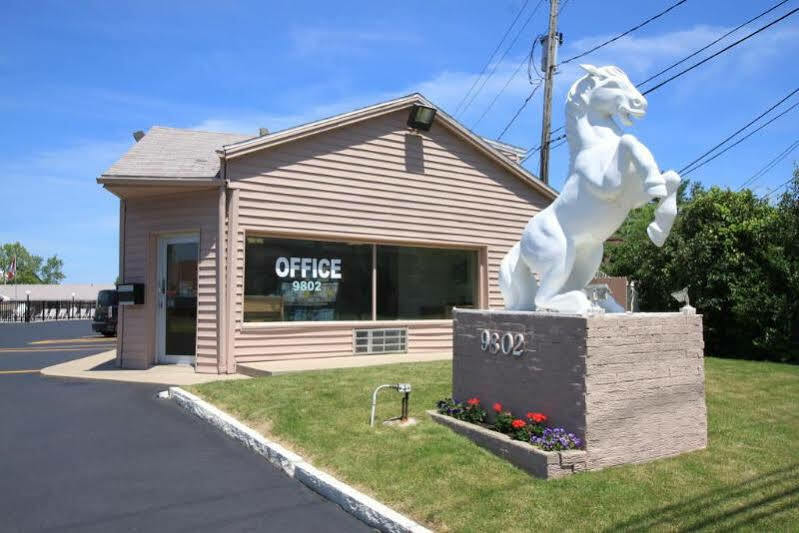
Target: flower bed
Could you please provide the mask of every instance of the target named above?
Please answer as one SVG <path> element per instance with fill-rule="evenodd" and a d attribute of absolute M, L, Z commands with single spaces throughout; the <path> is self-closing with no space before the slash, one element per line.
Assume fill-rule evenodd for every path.
<path fill-rule="evenodd" d="M 476 397 L 461 403 L 448 398 L 439 402 L 437 411 L 428 411 L 429 416 L 437 423 L 444 425 L 534 476 L 546 479 L 561 477 L 586 469 L 586 452 L 578 447 L 583 445 L 579 438 L 561 428 L 552 428 L 545 425 L 547 418 L 543 413 L 529 412 L 525 415 L 525 419 L 515 417 L 498 403 L 492 406 L 496 415 L 494 424 L 486 423 L 486 412 Z"/>
<path fill-rule="evenodd" d="M 517 418 L 508 410 L 504 409 L 501 403 L 494 403 L 492 409 L 495 414 L 495 424 L 486 424 L 487 413 L 478 398 L 471 398 L 464 402 L 456 402 L 449 397 L 437 403 L 437 412 L 467 422 L 478 424 L 489 429 L 508 435 L 513 439 L 529 443 L 546 451 L 558 451 L 582 448 L 583 443 L 580 438 L 562 428 L 552 428 L 544 424 L 549 420 L 545 414 L 538 412 L 527 412 L 524 418 Z"/>

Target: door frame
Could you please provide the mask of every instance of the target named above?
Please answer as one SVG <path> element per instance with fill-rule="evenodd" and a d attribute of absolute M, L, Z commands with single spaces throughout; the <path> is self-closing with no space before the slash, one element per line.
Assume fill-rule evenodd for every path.
<path fill-rule="evenodd" d="M 185 364 L 196 365 L 197 349 L 197 327 L 195 321 L 195 355 L 169 355 L 165 353 L 165 297 L 161 289 L 166 283 L 166 249 L 168 244 L 193 243 L 197 244 L 197 264 L 199 268 L 199 260 L 200 234 L 196 232 L 180 232 L 182 233 L 158 234 L 156 241 L 156 272 L 155 295 L 156 308 L 155 319 L 156 343 L 155 364 Z"/>

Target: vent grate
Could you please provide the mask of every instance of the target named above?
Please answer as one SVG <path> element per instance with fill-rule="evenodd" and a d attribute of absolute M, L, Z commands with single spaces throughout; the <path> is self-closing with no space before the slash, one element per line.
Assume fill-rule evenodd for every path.
<path fill-rule="evenodd" d="M 353 353 L 358 354 L 407 353 L 407 329 L 403 328 L 391 328 L 389 329 L 353 329 Z"/>

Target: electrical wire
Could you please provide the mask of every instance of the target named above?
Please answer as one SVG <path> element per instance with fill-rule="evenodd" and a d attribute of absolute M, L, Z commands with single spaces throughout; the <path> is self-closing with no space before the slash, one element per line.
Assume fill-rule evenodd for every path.
<path fill-rule="evenodd" d="M 720 142 L 683 167 L 679 172 L 680 174 L 689 169 L 708 155 L 726 143 L 734 137 L 753 124 L 780 105 L 799 91 L 798 87 L 784 97 L 765 111 L 740 128 Z"/>
<path fill-rule="evenodd" d="M 667 79 L 642 93 L 642 95 L 648 94 L 699 66 L 723 53 L 783 20 L 799 11 L 799 8 L 796 8 L 766 25 L 727 46 L 704 59 L 685 69 Z"/>
<path fill-rule="evenodd" d="M 520 107 L 515 114 L 504 128 L 497 138 L 497 140 L 501 140 L 501 139 L 518 117 L 525 108 L 542 84 L 540 83 L 533 87 L 532 91 L 524 101 Z"/>
<path fill-rule="evenodd" d="M 562 61 L 561 64 L 565 64 L 590 54 L 608 45 L 646 25 L 686 2 L 688 0 L 680 0 L 663 11 L 653 16 L 632 28 L 598 45 L 586 51 Z"/>
<path fill-rule="evenodd" d="M 530 74 L 529 64 L 532 60 L 533 55 L 538 38 L 536 37 L 533 42 L 529 56 L 524 58 L 523 59 L 512 74 L 507 80 L 505 84 L 495 96 L 475 123 L 473 124 L 472 129 L 476 128 L 482 120 L 488 113 L 513 80 L 516 78 L 522 67 L 527 61 L 528 65 L 528 79 L 531 85 L 535 85 L 536 81 L 534 82 Z M 538 82 L 543 81 L 539 76 Z"/>
<path fill-rule="evenodd" d="M 483 75 L 490 64 L 493 58 L 502 45 L 524 10 L 525 10 L 530 0 L 525 0 L 525 1 L 521 8 L 517 13 L 512 22 L 505 32 L 502 38 L 490 55 L 487 61 L 481 70 L 480 73 L 462 99 L 456 107 L 452 115 L 456 115 Z"/>
<path fill-rule="evenodd" d="M 793 175 L 792 177 L 776 187 L 775 187 L 767 192 L 763 197 L 763 199 L 767 199 L 772 196 L 775 192 L 785 187 L 794 180 L 794 179 Z"/>
<path fill-rule="evenodd" d="M 521 162 L 525 161 L 530 157 L 539 151 L 540 151 L 542 145 L 540 145 L 528 151 L 526 155 L 522 158 Z M 550 145 L 555 142 L 565 139 L 567 136 L 564 134 L 556 138 L 550 140 Z M 552 130 L 550 134 L 554 133 L 560 129 L 562 129 L 562 127 L 556 130 Z M 550 149 L 555 148 L 552 146 L 550 146 Z"/>
<path fill-rule="evenodd" d="M 638 87 L 645 84 L 686 61 L 711 47 L 738 30 L 756 20 L 764 16 L 789 1 L 790 0 L 782 0 L 780 2 L 763 12 L 741 24 L 708 44 L 662 70 L 637 84 Z"/>
<path fill-rule="evenodd" d="M 790 145 L 773 159 L 744 182 L 738 189 L 739 191 L 748 185 L 751 185 L 765 175 L 784 159 L 799 146 L 799 138 Z"/>
<path fill-rule="evenodd" d="M 742 27 L 767 14 L 790 0 L 784 0 L 765 11 L 743 23 L 714 41 L 692 53 L 647 79 L 637 84 L 637 88 L 664 73 L 681 64 L 717 43 L 724 38 Z M 684 71 L 675 76 L 666 80 L 661 84 L 646 91 L 642 94 L 647 94 L 678 77 L 689 70 L 694 68 L 745 40 L 768 27 L 768 25 L 747 36 L 726 48 Z M 550 132 L 553 134 L 564 127 L 562 126 Z M 780 21 L 780 18 L 769 24 L 769 26 Z M 531 151 L 538 151 L 542 147 L 538 146 Z M 789 12 L 786 17 L 792 14 L 794 12 Z M 674 4 L 670 9 L 676 7 Z"/>
<path fill-rule="evenodd" d="M 798 106 L 799 106 L 799 102 L 797 102 L 781 113 L 760 126 L 737 141 L 723 150 L 696 166 L 687 171 L 680 170 L 679 173 L 684 176 L 702 167 L 737 145 L 773 122 Z"/>
<path fill-rule="evenodd" d="M 511 43 L 505 50 L 500 58 L 495 63 L 490 73 L 485 77 L 480 85 L 467 102 L 464 107 L 460 110 L 460 114 L 465 113 L 485 86 L 509 52 L 515 45 L 521 35 L 524 31 L 531 20 L 536 13 L 544 0 L 540 0 L 532 11 L 516 34 L 516 35 Z"/>

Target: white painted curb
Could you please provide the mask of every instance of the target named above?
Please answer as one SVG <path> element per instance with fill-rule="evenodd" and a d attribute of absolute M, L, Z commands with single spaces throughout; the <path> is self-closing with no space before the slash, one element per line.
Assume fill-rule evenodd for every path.
<path fill-rule="evenodd" d="M 243 444 L 265 458 L 271 463 L 280 468 L 288 475 L 339 506 L 365 523 L 382 531 L 394 533 L 406 532 L 419 533 L 430 532 L 430 530 L 379 502 L 307 463 L 303 458 L 280 445 L 269 440 L 256 431 L 202 399 L 178 387 L 169 387 L 170 397 L 183 408 L 220 429 L 227 435 Z"/>

